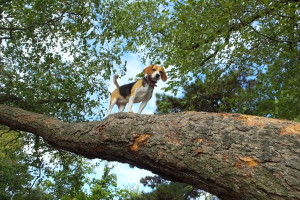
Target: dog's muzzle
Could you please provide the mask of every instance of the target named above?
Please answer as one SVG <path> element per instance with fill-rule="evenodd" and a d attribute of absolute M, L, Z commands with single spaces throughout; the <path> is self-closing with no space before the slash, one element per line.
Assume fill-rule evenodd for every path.
<path fill-rule="evenodd" d="M 157 80 L 160 78 L 160 74 L 156 74 L 155 77 L 156 81 Z"/>

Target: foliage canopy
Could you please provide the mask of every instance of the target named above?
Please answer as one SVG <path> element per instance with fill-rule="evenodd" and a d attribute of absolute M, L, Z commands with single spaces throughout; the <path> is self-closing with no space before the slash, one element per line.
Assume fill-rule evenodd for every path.
<path fill-rule="evenodd" d="M 291 119 L 299 119 L 299 110 L 293 106 L 299 104 L 299 65 L 299 44 L 300 40 L 299 21 L 299 2 L 283 0 L 245 1 L 236 2 L 228 0 L 219 1 L 213 0 L 194 1 L 190 0 L 126 1 L 120 0 L 54 1 L 50 0 L 20 1 L 7 0 L 2 3 L 0 11 L 1 55 L 0 102 L 17 105 L 27 109 L 56 116 L 68 120 L 84 120 L 86 116 L 98 115 L 101 105 L 107 97 L 107 90 L 105 82 L 115 70 L 125 70 L 121 57 L 126 52 L 141 52 L 145 62 L 160 62 L 169 69 L 168 73 L 170 78 L 168 89 L 175 91 L 184 84 L 199 79 L 204 79 L 209 75 L 221 78 L 229 76 L 237 71 L 242 74 L 245 80 L 252 79 L 256 81 L 253 102 L 260 101 L 259 110 L 261 115 Z"/>

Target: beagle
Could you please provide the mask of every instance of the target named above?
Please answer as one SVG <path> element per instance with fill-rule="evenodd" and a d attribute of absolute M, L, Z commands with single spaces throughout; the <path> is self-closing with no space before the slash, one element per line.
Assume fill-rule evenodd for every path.
<path fill-rule="evenodd" d="M 117 80 L 118 76 L 115 74 L 113 81 L 117 88 L 111 93 L 110 105 L 108 110 L 108 114 L 111 114 L 111 110 L 116 103 L 119 109 L 119 112 L 122 112 L 125 108 L 125 107 L 128 102 L 128 112 L 133 112 L 132 107 L 133 103 L 137 103 L 142 102 L 139 108 L 138 113 L 140 114 L 146 105 L 149 100 L 151 99 L 154 88 L 156 85 L 157 81 L 161 79 L 165 82 L 167 78 L 164 68 L 160 66 L 154 65 L 150 65 L 143 70 L 145 77 L 134 82 L 125 85 L 119 86 Z"/>

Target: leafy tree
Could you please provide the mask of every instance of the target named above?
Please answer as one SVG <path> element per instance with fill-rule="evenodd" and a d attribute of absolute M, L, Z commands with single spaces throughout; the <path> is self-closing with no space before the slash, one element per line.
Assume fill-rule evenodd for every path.
<path fill-rule="evenodd" d="M 141 45 L 146 58 L 152 61 L 162 61 L 165 66 L 172 66 L 168 73 L 170 79 L 168 88 L 176 92 L 178 88 L 196 78 L 211 75 L 217 77 L 231 76 L 236 70 L 245 74 L 247 79 L 253 79 L 260 84 L 255 87 L 252 95 L 261 102 L 259 106 L 260 114 L 274 117 L 290 119 L 299 119 L 299 108 L 291 108 L 292 105 L 299 104 L 299 63 L 300 54 L 299 50 L 300 34 L 298 22 L 300 18 L 298 13 L 299 5 L 297 1 L 278 0 L 274 1 L 242 1 L 238 3 L 229 0 L 221 1 L 210 0 L 200 1 L 179 1 L 142 1 L 129 3 L 125 1 L 116 3 L 119 10 L 112 9 L 111 16 L 108 21 L 104 20 L 107 25 L 106 30 L 112 31 L 115 37 L 127 39 L 126 49 L 138 51 Z M 126 27 L 119 25 L 126 23 Z"/>
<path fill-rule="evenodd" d="M 68 170 L 64 170 L 64 169 L 48 172 L 48 177 L 50 177 L 41 183 L 41 184 L 51 195 L 53 199 L 59 199 L 66 200 L 70 199 L 91 200 L 96 200 L 101 199 L 105 200 L 118 199 L 125 199 L 129 194 L 128 190 L 123 189 L 119 189 L 117 185 L 117 179 L 116 175 L 111 173 L 112 168 L 107 164 L 105 164 L 103 173 L 101 177 L 91 178 L 93 179 L 88 178 L 88 175 L 94 174 L 94 168 L 97 166 L 93 165 L 80 158 L 74 163 L 66 163 L 66 159 L 61 159 L 64 161 L 63 168 L 68 168 Z M 79 171 L 84 170 L 83 173 Z M 72 158 L 70 161 L 74 161 Z"/>
<path fill-rule="evenodd" d="M 48 156 L 49 161 L 43 161 L 44 157 L 37 154 L 40 152 L 30 152 L 30 148 L 22 135 L 25 133 L 11 132 L 1 130 L 0 145 L 0 156 L 1 160 L 0 167 L 0 196 L 2 200 L 11 199 L 30 199 L 34 200 L 71 199 L 89 200 L 100 199 L 122 199 L 129 198 L 130 194 L 128 190 L 118 188 L 117 183 L 117 178 L 115 174 L 111 174 L 111 167 L 106 163 L 102 177 L 96 177 L 91 179 L 88 177 L 95 173 L 94 169 L 99 165 L 97 164 L 92 164 L 82 157 L 72 154 L 60 151 Z"/>
<path fill-rule="evenodd" d="M 153 189 L 155 189 L 151 192 L 147 193 L 143 193 L 137 198 L 135 199 L 150 200 L 183 200 L 194 199 L 201 196 L 204 192 L 189 185 L 181 183 L 168 181 L 156 175 L 157 176 L 148 176 L 141 179 L 140 182 L 145 186 L 147 186 Z"/>
<path fill-rule="evenodd" d="M 3 2 L 1 9 L 1 73 L 0 102 L 15 105 L 30 110 L 51 115 L 68 120 L 84 120 L 88 117 L 98 115 L 103 101 L 107 98 L 107 90 L 104 82 L 117 67 L 122 66 L 121 57 L 124 52 L 140 52 L 144 54 L 144 59 L 149 59 L 153 62 L 160 61 L 167 67 L 173 65 L 168 73 L 170 80 L 168 89 L 175 91 L 185 83 L 197 77 L 211 75 L 217 77 L 231 76 L 237 70 L 260 83 L 252 93 L 261 101 L 260 110 L 262 115 L 291 119 L 298 119 L 300 111 L 289 106 L 299 103 L 299 38 L 298 14 L 299 4 L 295 1 L 280 0 L 272 1 L 242 1 L 238 4 L 229 0 L 221 1 L 210 0 L 202 1 L 166 1 L 162 0 L 156 1 L 75 1 L 13 1 Z"/>
<path fill-rule="evenodd" d="M 36 0 L 28 1 L 22 0 L 18 1 L 8 0 L 1 3 L 0 14 L 0 32 L 1 58 L 0 67 L 1 73 L 0 102 L 21 107 L 25 109 L 58 117 L 65 120 L 74 121 L 84 120 L 93 116 L 98 118 L 101 113 L 101 106 L 108 94 L 104 80 L 109 79 L 111 73 L 114 68 L 113 64 L 121 65 L 119 48 L 108 43 L 113 42 L 106 39 L 106 35 L 101 31 L 102 24 L 97 23 L 102 19 L 101 10 L 105 8 L 105 3 L 100 1 L 50 1 Z M 97 111 L 92 110 L 97 107 Z"/>
<path fill-rule="evenodd" d="M 34 179 L 34 175 L 30 173 L 30 169 L 32 169 L 32 164 L 28 163 L 30 155 L 28 155 L 24 149 L 24 141 L 20 133 L 14 132 L 13 131 L 7 132 L 0 129 L 0 156 L 1 160 L 0 165 L 0 199 L 6 200 L 11 199 L 21 200 L 22 199 L 30 199 L 34 200 L 43 199 L 51 199 L 47 193 L 42 189 L 37 187 L 33 187 L 32 183 Z"/>
<path fill-rule="evenodd" d="M 92 200 L 96 200 L 101 199 L 106 200 L 117 199 L 121 200 L 124 199 L 129 198 L 130 194 L 128 190 L 121 189 L 117 188 L 117 178 L 115 174 L 111 174 L 110 172 L 113 167 L 110 167 L 107 163 L 104 168 L 104 171 L 102 176 L 101 179 L 94 179 L 92 182 L 91 192 L 92 192 L 91 196 L 87 199 Z"/>
<path fill-rule="evenodd" d="M 236 71 L 226 76 L 215 76 L 216 72 L 207 74 L 204 79 L 197 79 L 193 82 L 183 84 L 182 89 L 183 95 L 179 98 L 173 96 L 162 94 L 156 94 L 157 99 L 156 103 L 157 105 L 157 113 L 164 113 L 188 111 L 222 112 L 236 112 L 248 114 L 256 114 L 256 106 L 259 102 L 255 98 L 254 90 L 257 85 L 256 80 L 245 79 L 243 73 Z"/>
<path fill-rule="evenodd" d="M 20 163 L 25 159 L 22 150 L 19 145 L 10 146 L 5 145 L 6 144 L 11 140 L 16 137 L 13 133 L 4 138 L 5 133 L 1 132 L 2 137 L 0 137 L 1 156 L 0 171 L 0 186 L 1 190 L 0 197 L 2 199 L 9 199 L 17 193 L 22 189 L 22 184 L 27 184 L 32 178 L 28 172 L 28 168 Z M 8 148 L 5 150 L 5 146 Z M 13 147 L 14 151 L 11 151 Z"/>
<path fill-rule="evenodd" d="M 40 185 L 44 188 L 46 188 L 48 193 L 51 194 L 53 199 L 87 199 L 87 192 L 84 186 L 88 188 L 90 185 L 89 179 L 88 179 L 87 175 L 93 173 L 93 168 L 96 165 L 93 165 L 81 157 L 70 154 L 63 152 L 59 152 L 60 155 L 57 155 L 50 157 L 50 164 L 53 166 L 47 166 L 45 170 L 45 174 L 46 178 L 45 180 L 41 180 Z"/>
<path fill-rule="evenodd" d="M 171 181 L 166 180 L 159 176 L 155 175 L 156 176 L 147 176 L 141 179 L 140 182 L 141 183 L 145 186 L 147 186 L 153 189 L 160 185 L 161 184 L 167 184 Z"/>

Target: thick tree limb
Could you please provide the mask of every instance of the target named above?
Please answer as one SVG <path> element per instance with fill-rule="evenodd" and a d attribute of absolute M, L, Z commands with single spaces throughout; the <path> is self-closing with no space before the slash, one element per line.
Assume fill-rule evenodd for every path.
<path fill-rule="evenodd" d="M 18 130 L 30 132 L 43 137 L 46 141 L 57 148 L 63 149 L 90 158 L 98 158 L 129 163 L 152 171 L 169 179 L 187 183 L 217 195 L 222 199 L 300 199 L 300 123 L 238 114 L 225 114 L 189 112 L 163 115 L 144 115 L 121 113 L 112 115 L 100 122 L 67 123 L 53 118 L 16 108 L 0 105 L 0 123 Z"/>

